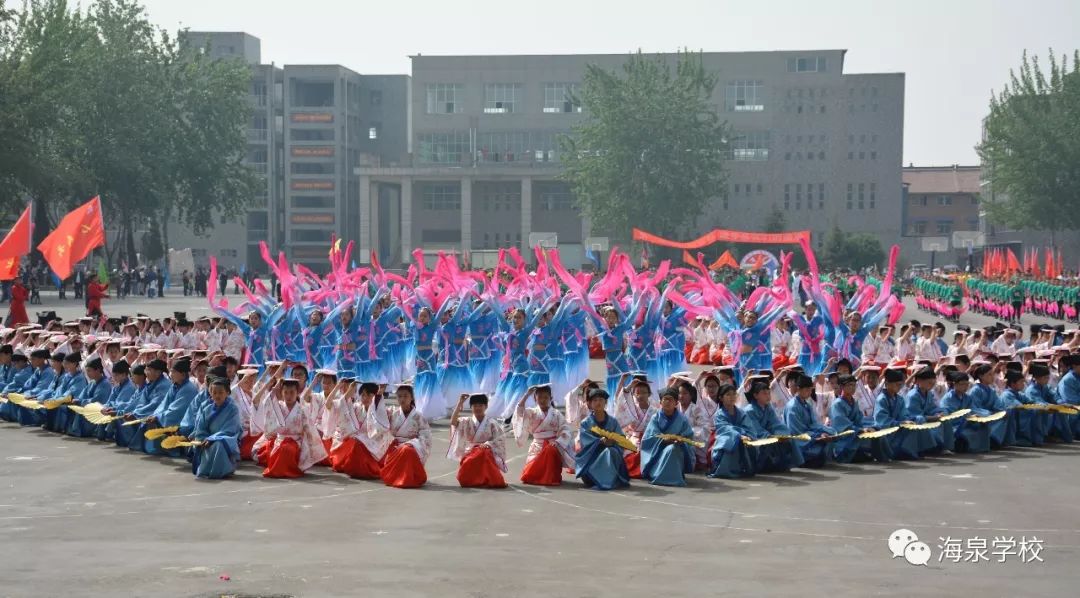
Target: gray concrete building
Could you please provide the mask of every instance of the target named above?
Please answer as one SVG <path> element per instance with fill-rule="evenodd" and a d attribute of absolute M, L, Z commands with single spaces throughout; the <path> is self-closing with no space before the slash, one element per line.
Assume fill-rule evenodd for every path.
<path fill-rule="evenodd" d="M 470 252 L 474 265 L 504 246 L 528 250 L 531 239 L 556 237 L 567 263 L 577 264 L 593 229 L 603 232 L 603 224 L 582 221 L 568 186 L 560 180 L 559 138 L 585 117 L 567 94 L 580 87 L 587 64 L 618 70 L 626 60 L 626 55 L 478 56 L 417 56 L 412 57 L 410 154 L 398 165 L 369 161 L 356 169 L 360 183 L 359 211 L 378 226 L 361 226 L 359 240 L 362 255 L 373 248 L 389 263 L 407 260 L 414 247 Z M 704 53 L 705 67 L 720 78 L 712 99 L 734 131 L 729 159 L 730 187 L 726 198 L 716 198 L 696 223 L 696 233 L 718 228 L 760 230 L 773 205 L 785 212 L 789 229 L 811 229 L 815 246 L 820 247 L 832 226 L 873 233 L 887 246 L 900 241 L 904 74 L 844 74 L 844 49 L 780 52 Z"/>

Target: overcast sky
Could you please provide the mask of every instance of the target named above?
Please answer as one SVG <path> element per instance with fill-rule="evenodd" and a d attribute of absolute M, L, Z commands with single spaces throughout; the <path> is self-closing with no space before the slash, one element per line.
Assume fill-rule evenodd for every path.
<path fill-rule="evenodd" d="M 904 163 L 927 164 L 976 164 L 975 149 L 991 90 L 1000 88 L 1026 49 L 1045 57 L 1050 47 L 1059 55 L 1080 47 L 1080 0 L 913 0 L 884 2 L 873 0 L 671 0 L 647 3 L 624 0 L 406 0 L 373 2 L 364 0 L 143 0 L 153 21 L 170 30 L 185 27 L 195 30 L 245 31 L 260 38 L 264 63 L 338 63 L 364 74 L 409 73 L 409 54 L 546 54 L 672 51 L 685 47 L 710 51 L 846 49 L 845 72 L 906 72 Z"/>

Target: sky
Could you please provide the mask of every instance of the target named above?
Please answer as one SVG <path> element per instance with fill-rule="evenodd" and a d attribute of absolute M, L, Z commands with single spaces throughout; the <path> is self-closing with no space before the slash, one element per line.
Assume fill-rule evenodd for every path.
<path fill-rule="evenodd" d="M 1045 59 L 1051 48 L 1058 55 L 1080 49 L 1080 0 L 914 0 L 883 2 L 875 0 L 668 0 L 662 3 L 603 0 L 418 0 L 373 2 L 354 0 L 143 0 L 152 21 L 169 30 L 245 31 L 261 39 L 262 61 L 280 64 L 326 63 L 341 64 L 363 74 L 409 73 L 411 54 L 555 54 L 690 50 L 720 51 L 846 49 L 845 73 L 904 72 L 906 76 L 904 162 L 919 165 L 978 164 L 975 149 L 992 90 L 1000 90 L 1026 50 Z"/>

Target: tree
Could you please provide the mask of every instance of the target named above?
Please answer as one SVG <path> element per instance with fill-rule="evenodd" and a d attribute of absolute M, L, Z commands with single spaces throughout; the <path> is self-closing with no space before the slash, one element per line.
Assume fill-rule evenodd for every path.
<path fill-rule="evenodd" d="M 824 262 L 828 267 L 849 269 L 856 270 L 871 266 L 881 267 L 885 263 L 886 255 L 879 239 L 872 235 L 864 233 L 847 234 L 837 226 L 833 227 L 825 244 Z"/>
<path fill-rule="evenodd" d="M 984 122 L 984 139 L 976 148 L 984 165 L 994 194 L 1005 199 L 986 203 L 991 219 L 1018 229 L 1059 230 L 1080 228 L 1080 52 L 1074 52 L 1071 65 L 1066 56 L 1056 60 L 1051 50 L 1049 57 L 1049 73 L 1044 73 L 1037 58 L 1024 54 L 1019 72 L 1011 71 L 1009 81 L 1001 92 L 991 98 L 989 115 Z"/>
<path fill-rule="evenodd" d="M 629 240 L 632 227 L 641 227 L 660 235 L 675 235 L 701 214 L 707 201 L 726 194 L 726 176 L 722 165 L 728 132 L 710 101 L 717 77 L 705 71 L 700 54 L 679 52 L 674 72 L 667 57 L 647 56 L 639 52 L 630 56 L 619 75 L 594 65 L 587 66 L 581 96 L 572 100 L 581 104 L 588 115 L 584 123 L 574 127 L 572 135 L 561 138 L 565 180 L 570 182 L 580 205 L 595 227 L 620 240 Z"/>

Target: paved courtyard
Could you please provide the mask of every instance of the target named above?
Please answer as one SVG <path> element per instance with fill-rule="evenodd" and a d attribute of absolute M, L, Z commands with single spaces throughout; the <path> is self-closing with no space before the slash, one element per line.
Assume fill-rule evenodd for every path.
<path fill-rule="evenodd" d="M 138 455 L 103 444 L 0 423 L 0 596 L 205 596 L 234 595 L 353 596 L 478 596 L 833 595 L 940 596 L 949 592 L 982 595 L 1063 595 L 1080 585 L 1080 512 L 1078 472 L 1080 444 L 1002 451 L 980 456 L 960 455 L 886 465 L 847 465 L 732 481 L 690 476 L 688 488 L 657 488 L 635 481 L 630 489 L 608 493 L 585 490 L 567 475 L 561 488 L 535 488 L 515 483 L 503 491 L 459 489 L 453 463 L 443 457 L 449 440 L 445 422 L 438 423 L 427 486 L 418 490 L 396 490 L 375 482 L 351 480 L 318 467 L 304 480 L 266 480 L 248 463 L 229 481 L 196 481 L 183 462 Z M 172 297 L 106 303 L 106 311 L 165 315 L 177 310 L 198 314 L 204 301 Z M 932 557 L 925 567 L 892 556 L 886 539 L 897 528 L 909 529 L 928 545 Z M 985 541 L 987 562 L 952 562 L 939 548 L 947 537 L 961 542 L 962 558 L 978 557 L 979 540 Z M 516 482 L 524 452 L 511 443 L 508 481 Z M 1002 564 L 993 550 L 1007 546 L 1006 537 L 1016 542 Z M 1020 555 L 1021 538 L 1039 540 Z"/>

